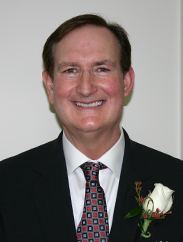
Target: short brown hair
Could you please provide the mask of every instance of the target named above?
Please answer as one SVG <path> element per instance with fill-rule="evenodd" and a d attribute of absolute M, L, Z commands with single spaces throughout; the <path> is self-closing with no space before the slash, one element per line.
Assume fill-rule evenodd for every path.
<path fill-rule="evenodd" d="M 98 15 L 90 14 L 86 14 L 84 15 L 80 15 L 72 18 L 66 21 L 59 26 L 49 37 L 46 42 L 44 46 L 42 55 L 44 67 L 52 79 L 54 78 L 54 48 L 56 43 L 60 42 L 61 39 L 70 32 L 75 29 L 81 27 L 85 25 L 92 25 L 104 27 L 106 28 L 113 33 L 116 37 L 119 43 L 120 49 L 120 62 L 123 75 L 128 71 L 131 65 L 131 46 L 129 41 L 127 32 L 121 26 L 116 23 L 112 22 L 107 22 L 105 19 Z"/>

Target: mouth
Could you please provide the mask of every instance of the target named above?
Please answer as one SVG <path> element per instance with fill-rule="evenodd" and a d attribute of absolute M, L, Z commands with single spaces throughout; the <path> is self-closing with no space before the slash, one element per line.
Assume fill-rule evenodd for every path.
<path fill-rule="evenodd" d="M 80 107 L 96 107 L 102 105 L 103 101 L 95 101 L 97 102 L 87 103 L 89 104 L 79 102 L 75 102 L 76 105 Z"/>

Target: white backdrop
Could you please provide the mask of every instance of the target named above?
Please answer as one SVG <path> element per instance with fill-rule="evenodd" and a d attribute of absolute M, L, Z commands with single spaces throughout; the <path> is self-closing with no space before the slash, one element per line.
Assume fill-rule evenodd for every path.
<path fill-rule="evenodd" d="M 42 61 L 41 56 L 43 46 L 48 36 L 65 20 L 78 14 L 91 13 L 98 13 L 110 20 L 120 23 L 128 31 L 132 46 L 132 62 L 136 75 L 135 86 L 130 100 L 126 100 L 122 118 L 122 124 L 132 139 L 180 158 L 181 150 L 180 135 L 181 131 L 180 118 L 180 105 L 181 101 L 180 88 L 181 83 L 180 68 L 180 54 L 181 46 L 180 33 L 181 13 L 180 8 L 181 0 L 94 0 L 53 0 L 49 1 L 41 0 L 0 0 L 0 29 L 1 33 L 0 46 L 0 110 L 1 114 L 0 123 L 0 160 L 44 143 L 57 137 L 61 129 L 54 113 L 50 109 L 42 79 Z"/>

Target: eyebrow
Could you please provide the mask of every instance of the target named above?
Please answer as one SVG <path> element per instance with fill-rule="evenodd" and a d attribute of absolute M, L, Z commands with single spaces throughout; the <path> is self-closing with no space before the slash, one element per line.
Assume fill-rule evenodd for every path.
<path fill-rule="evenodd" d="M 110 65 L 114 67 L 116 66 L 116 63 L 110 60 L 102 60 L 94 62 L 94 65 Z"/>
<path fill-rule="evenodd" d="M 73 66 L 72 67 L 78 66 L 77 63 L 73 62 L 63 62 L 59 64 L 57 69 L 59 70 L 63 67 Z"/>

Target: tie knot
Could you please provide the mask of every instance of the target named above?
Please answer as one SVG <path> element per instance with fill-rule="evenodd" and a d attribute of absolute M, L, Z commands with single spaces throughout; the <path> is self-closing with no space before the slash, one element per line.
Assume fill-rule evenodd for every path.
<path fill-rule="evenodd" d="M 99 170 L 101 170 L 107 168 L 106 166 L 99 162 L 100 163 L 89 162 L 87 162 L 85 163 L 80 166 L 83 171 L 86 181 L 98 181 L 99 174 Z"/>

